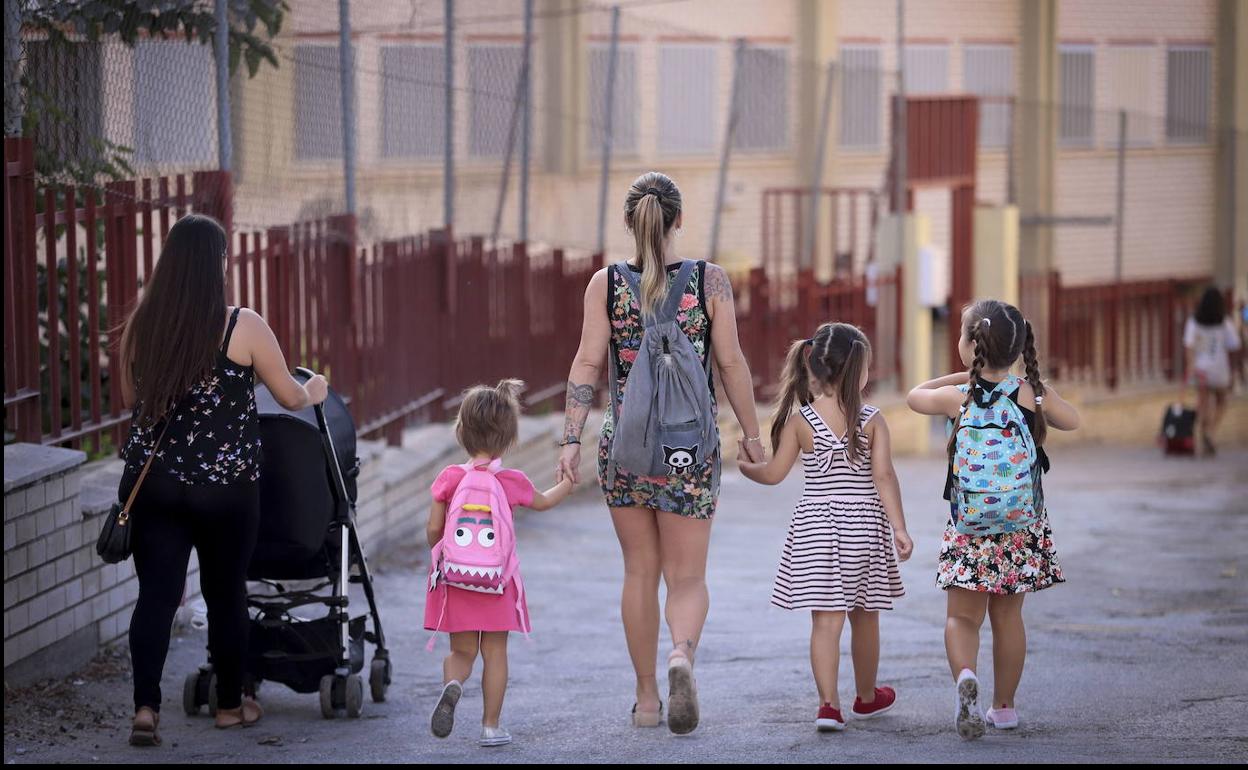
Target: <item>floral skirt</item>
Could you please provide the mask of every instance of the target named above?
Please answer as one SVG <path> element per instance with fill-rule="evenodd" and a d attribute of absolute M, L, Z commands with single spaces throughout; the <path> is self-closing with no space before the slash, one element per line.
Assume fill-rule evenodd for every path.
<path fill-rule="evenodd" d="M 682 474 L 655 476 L 631 475 L 617 467 L 613 484 L 607 484 L 607 471 L 611 436 L 609 423 L 604 428 L 599 444 L 598 475 L 602 492 L 609 507 L 638 507 L 665 511 L 696 519 L 711 519 L 717 506 L 720 451 L 704 463 L 689 468 Z"/>
<path fill-rule="evenodd" d="M 954 588 L 997 594 L 1010 594 L 1038 591 L 1065 581 L 1054 548 L 1050 524 L 1046 512 L 1031 528 L 997 535 L 974 536 L 958 532 L 951 518 L 944 531 L 938 563 L 937 586 L 943 589 Z"/>

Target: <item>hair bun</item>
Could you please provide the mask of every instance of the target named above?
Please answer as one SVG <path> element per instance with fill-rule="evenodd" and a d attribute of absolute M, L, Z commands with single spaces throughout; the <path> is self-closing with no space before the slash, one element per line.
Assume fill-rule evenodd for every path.
<path fill-rule="evenodd" d="M 524 391 L 526 386 L 523 380 L 512 378 L 500 380 L 495 389 L 496 391 L 509 397 L 516 398 Z"/>

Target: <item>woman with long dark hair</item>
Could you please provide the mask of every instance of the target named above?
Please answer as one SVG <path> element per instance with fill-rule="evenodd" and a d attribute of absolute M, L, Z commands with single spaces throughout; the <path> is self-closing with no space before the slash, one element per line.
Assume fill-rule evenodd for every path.
<path fill-rule="evenodd" d="M 122 454 L 126 466 L 118 496 L 124 501 L 148 467 L 131 508 L 132 546 L 140 592 L 130 623 L 129 637 L 134 676 L 134 717 L 130 739 L 132 745 L 159 745 L 160 680 L 169 645 L 173 616 L 182 599 L 191 548 L 197 550 L 200 587 L 208 609 L 209 649 L 217 680 L 217 728 L 252 725 L 262 716 L 258 702 L 242 699 L 242 677 L 248 639 L 245 579 L 259 525 L 259 425 L 252 387 L 257 375 L 284 407 L 296 410 L 325 400 L 328 383 L 319 375 L 302 385 L 291 376 L 272 330 L 257 313 L 226 305 L 227 234 L 213 218 L 191 213 L 171 227 L 150 280 L 123 328 L 119 374 L 124 402 L 133 409 L 129 435 Z"/>

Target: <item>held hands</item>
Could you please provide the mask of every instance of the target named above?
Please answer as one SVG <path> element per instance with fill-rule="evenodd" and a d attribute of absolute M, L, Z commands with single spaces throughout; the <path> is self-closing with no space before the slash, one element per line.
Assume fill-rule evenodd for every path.
<path fill-rule="evenodd" d="M 304 384 L 304 388 L 307 395 L 309 406 L 323 403 L 326 399 L 328 394 L 328 384 L 326 379 L 323 375 L 317 374 L 308 379 Z"/>
<path fill-rule="evenodd" d="M 569 443 L 561 446 L 556 473 L 556 482 L 562 482 L 567 479 L 571 485 L 579 484 L 580 453 L 581 447 L 579 443 Z"/>
<path fill-rule="evenodd" d="M 766 450 L 762 443 L 760 438 L 749 439 L 742 438 L 738 440 L 738 448 L 737 461 L 741 462 L 760 463 L 765 461 L 766 457 Z"/>
<path fill-rule="evenodd" d="M 913 550 L 913 541 L 905 530 L 899 531 L 894 530 L 894 542 L 899 562 L 903 562 L 909 559 Z"/>

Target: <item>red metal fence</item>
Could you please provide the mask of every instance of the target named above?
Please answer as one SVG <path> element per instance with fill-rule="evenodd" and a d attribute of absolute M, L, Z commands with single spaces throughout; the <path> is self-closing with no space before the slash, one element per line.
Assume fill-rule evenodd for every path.
<path fill-rule="evenodd" d="M 291 366 L 302 365 L 325 373 L 350 402 L 361 431 L 397 441 L 408 418 L 422 412 L 437 415 L 456 404 L 458 391 L 471 384 L 516 376 L 527 380 L 529 407 L 541 407 L 564 395 L 567 371 L 580 337 L 583 290 L 602 257 L 567 258 L 561 249 L 531 255 L 524 244 L 488 249 L 481 237 L 451 241 L 441 231 L 359 247 L 354 217 L 342 215 L 317 221 L 231 233 L 228 285 L 232 303 L 253 308 L 268 320 Z M 119 365 L 116 332 L 150 275 L 170 225 L 188 211 L 207 212 L 229 225 L 229 177 L 220 172 L 112 183 L 102 187 L 36 187 L 32 141 L 5 139 L 5 439 L 87 447 L 94 453 L 120 446 L 127 420 L 115 372 Z"/>
<path fill-rule="evenodd" d="M 864 266 L 874 256 L 875 228 L 879 213 L 881 194 L 866 188 L 824 187 L 818 191 L 815 209 L 818 218 L 805 256 L 802 252 L 811 213 L 811 189 L 795 188 L 769 188 L 762 191 L 761 264 L 770 274 L 810 268 L 813 264 L 826 261 L 839 278 L 861 273 Z"/>
<path fill-rule="evenodd" d="M 811 270 L 771 276 L 764 268 L 754 268 L 748 275 L 748 279 L 735 281 L 738 330 L 743 350 L 750 365 L 759 395 L 768 398 L 773 397 L 788 347 L 795 340 L 808 338 L 821 323 L 832 321 L 851 323 L 860 327 L 874 346 L 870 375 L 873 381 L 898 379 L 901 371 L 898 332 L 900 326 L 901 269 L 871 280 L 861 276 L 825 282 L 818 281 Z"/>
<path fill-rule="evenodd" d="M 1057 272 L 1039 275 L 1024 276 L 1021 286 L 1023 311 L 1033 317 L 1048 317 L 1043 341 L 1048 359 L 1040 363 L 1064 381 L 1117 387 L 1123 384 L 1171 381 L 1181 376 L 1184 367 L 1183 326 L 1198 290 L 1209 283 L 1207 278 L 1149 280 L 1064 287 Z"/>
<path fill-rule="evenodd" d="M 109 374 L 117 369 L 116 331 L 153 268 L 154 258 L 172 222 L 189 210 L 203 211 L 221 217 L 228 194 L 228 176 L 218 171 L 111 183 L 102 187 L 65 185 L 36 189 L 33 143 L 29 140 L 5 138 L 5 373 L 4 398 L 6 435 L 20 440 L 80 446 L 84 438 L 98 452 L 102 435 L 110 435 L 116 446 L 128 415 L 123 413 L 119 382 Z"/>

